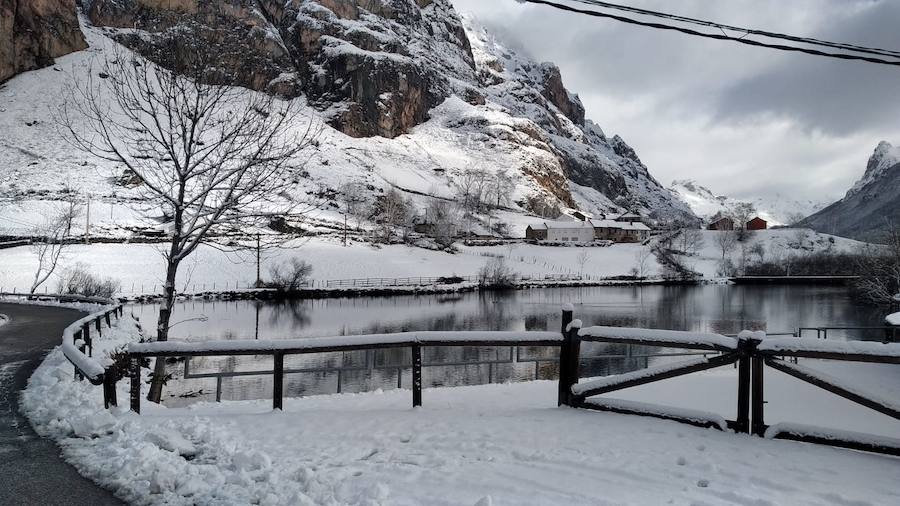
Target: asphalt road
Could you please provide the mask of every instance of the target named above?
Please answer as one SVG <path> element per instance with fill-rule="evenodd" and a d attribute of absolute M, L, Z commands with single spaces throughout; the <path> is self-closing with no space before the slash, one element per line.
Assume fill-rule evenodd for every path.
<path fill-rule="evenodd" d="M 19 392 L 25 388 L 27 381 L 48 351 L 59 344 L 63 328 L 85 314 L 71 309 L 0 303 L 0 314 L 11 316 L 11 321 L 0 327 L 0 505 L 92 505 L 123 504 L 110 493 L 83 477 L 60 457 L 60 451 L 54 442 L 39 437 L 19 409 Z"/>

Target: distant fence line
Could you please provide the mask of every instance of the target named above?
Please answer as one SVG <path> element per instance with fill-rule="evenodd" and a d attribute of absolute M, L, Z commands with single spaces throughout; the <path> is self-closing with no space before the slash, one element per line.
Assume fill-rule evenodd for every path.
<path fill-rule="evenodd" d="M 322 280 L 310 280 L 301 284 L 300 288 L 313 290 L 318 289 L 378 288 L 429 286 L 435 286 L 465 283 L 478 283 L 479 277 L 475 275 L 461 276 L 449 275 L 433 277 L 395 277 L 357 278 Z M 179 287 L 179 293 L 200 293 L 251 290 L 258 288 L 255 281 L 235 281 L 220 281 L 209 283 L 192 283 Z M 597 282 L 618 279 L 614 277 L 572 274 L 545 274 L 543 275 L 514 275 L 513 279 L 515 283 L 544 282 L 572 282 L 576 281 Z M 159 283 L 155 284 L 132 283 L 128 285 L 123 285 L 119 293 L 123 295 L 161 294 L 163 285 Z M 8 287 L 0 285 L 0 292 L 6 290 L 17 293 L 19 287 L 13 286 Z M 48 294 L 48 289 L 45 285 L 37 293 Z"/>

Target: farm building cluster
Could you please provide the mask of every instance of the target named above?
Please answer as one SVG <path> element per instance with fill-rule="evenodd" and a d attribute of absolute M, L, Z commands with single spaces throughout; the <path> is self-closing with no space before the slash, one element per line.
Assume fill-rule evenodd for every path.
<path fill-rule="evenodd" d="M 737 227 L 735 220 L 729 217 L 721 217 L 712 222 L 707 227 L 708 230 L 717 231 L 731 231 L 736 229 Z M 769 227 L 767 221 L 759 217 L 755 217 L 745 223 L 743 229 L 748 230 L 765 230 Z"/>
<path fill-rule="evenodd" d="M 525 235 L 527 240 L 558 243 L 586 243 L 596 241 L 608 241 L 624 243 L 642 242 L 650 237 L 651 229 L 643 221 L 640 215 L 627 213 L 612 219 L 608 219 L 604 216 L 597 219 L 583 213 L 578 212 L 573 214 L 574 220 L 562 221 L 545 221 L 530 225 L 526 228 Z"/>

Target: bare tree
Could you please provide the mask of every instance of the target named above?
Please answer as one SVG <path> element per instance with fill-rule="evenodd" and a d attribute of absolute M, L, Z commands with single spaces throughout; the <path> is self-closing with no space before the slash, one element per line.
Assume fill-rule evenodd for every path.
<path fill-rule="evenodd" d="M 176 292 L 176 278 L 180 264 L 202 244 L 215 235 L 239 234 L 251 227 L 264 228 L 274 219 L 301 216 L 306 209 L 285 191 L 292 186 L 291 171 L 304 163 L 299 157 L 313 145 L 319 131 L 316 123 L 301 116 L 295 103 L 225 85 L 228 79 L 218 74 L 216 48 L 208 48 L 186 36 L 172 39 L 167 49 L 175 72 L 158 67 L 123 52 L 101 63 L 100 81 L 93 77 L 73 83 L 58 114 L 58 123 L 71 142 L 88 153 L 123 166 L 141 182 L 138 189 L 145 201 L 161 207 L 168 218 L 168 242 L 165 252 L 165 285 L 157 325 L 157 341 L 167 340 Z M 148 400 L 158 402 L 161 396 L 164 361 L 158 359 Z"/>
<path fill-rule="evenodd" d="M 359 229 L 361 220 L 367 212 L 367 204 L 369 196 L 363 184 L 356 182 L 348 182 L 341 186 L 339 196 L 339 198 L 342 204 L 341 209 L 344 219 L 344 246 L 347 246 L 348 224 L 348 218 L 352 217 L 356 219 L 356 228 Z"/>
<path fill-rule="evenodd" d="M 639 279 L 643 279 L 646 277 L 647 271 L 650 265 L 650 260 L 653 256 L 653 253 L 650 247 L 645 246 L 641 246 L 635 256 L 636 264 L 632 271 Z"/>
<path fill-rule="evenodd" d="M 78 215 L 74 200 L 64 204 L 46 219 L 44 223 L 33 230 L 32 234 L 35 238 L 31 246 L 31 250 L 35 255 L 38 263 L 29 292 L 34 294 L 55 272 L 63 255 L 73 223 Z"/>
<path fill-rule="evenodd" d="M 487 190 L 487 196 L 490 200 L 491 205 L 495 208 L 499 208 L 509 204 L 511 200 L 512 194 L 515 188 L 515 184 L 512 178 L 506 170 L 498 170 L 486 180 Z"/>
<path fill-rule="evenodd" d="M 452 245 L 457 232 L 458 222 L 458 216 L 450 202 L 438 199 L 432 199 L 426 211 L 426 221 L 429 228 L 429 235 L 441 246 L 446 248 Z"/>
<path fill-rule="evenodd" d="M 747 223 L 754 217 L 756 210 L 753 204 L 746 202 L 738 202 L 729 208 L 729 214 L 735 222 L 737 240 L 743 242 L 753 235 L 751 231 L 747 227 Z"/>
<path fill-rule="evenodd" d="M 590 255 L 587 248 L 582 248 L 576 258 L 576 262 L 579 266 L 579 274 L 582 278 L 584 275 L 584 271 L 586 263 L 590 260 Z"/>
<path fill-rule="evenodd" d="M 679 231 L 679 234 L 677 240 L 679 250 L 686 255 L 696 255 L 703 247 L 705 242 L 703 234 L 701 230 L 694 228 L 684 228 Z"/>
<path fill-rule="evenodd" d="M 898 302 L 895 298 L 900 292 L 900 226 L 892 222 L 887 222 L 883 236 L 884 245 L 877 245 L 867 244 L 861 247 L 858 255 L 859 263 L 857 267 L 860 277 L 855 283 L 855 288 L 864 299 L 877 304 L 889 304 Z"/>
<path fill-rule="evenodd" d="M 398 230 L 404 235 L 410 227 L 410 220 L 412 216 L 412 204 L 409 200 L 405 199 L 399 191 L 394 188 L 391 188 L 377 199 L 374 205 L 374 211 L 373 216 L 376 222 L 379 226 L 381 240 L 389 244 Z"/>
<path fill-rule="evenodd" d="M 716 245 L 721 252 L 722 256 L 722 260 L 725 260 L 726 256 L 736 248 L 737 244 L 737 233 L 732 230 L 724 230 L 716 232 L 714 241 Z"/>

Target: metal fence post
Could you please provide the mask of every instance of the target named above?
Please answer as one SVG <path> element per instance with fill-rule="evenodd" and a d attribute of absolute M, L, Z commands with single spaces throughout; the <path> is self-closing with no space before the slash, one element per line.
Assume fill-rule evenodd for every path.
<path fill-rule="evenodd" d="M 413 407 L 418 407 L 422 405 L 422 360 L 421 345 L 415 344 L 411 347 L 412 359 L 412 379 L 413 401 Z"/>
<path fill-rule="evenodd" d="M 758 354 L 757 349 L 758 345 L 762 342 L 762 338 L 758 335 L 754 335 L 748 339 L 748 353 L 751 358 L 752 379 L 751 394 L 751 414 L 752 418 L 751 433 L 760 436 L 764 435 L 766 428 L 764 420 L 764 366 L 765 368 L 764 358 Z"/>
<path fill-rule="evenodd" d="M 282 410 L 283 408 L 283 400 L 284 354 L 280 352 L 274 352 L 273 397 L 273 409 Z"/>

